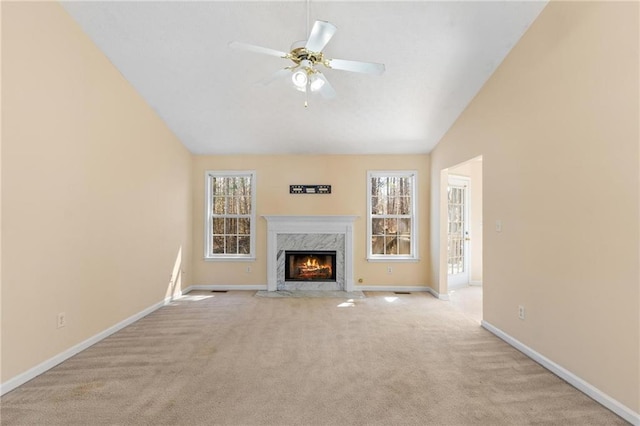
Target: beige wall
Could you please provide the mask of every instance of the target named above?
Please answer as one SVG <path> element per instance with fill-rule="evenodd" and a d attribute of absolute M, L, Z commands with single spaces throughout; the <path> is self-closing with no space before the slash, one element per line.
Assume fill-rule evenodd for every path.
<path fill-rule="evenodd" d="M 429 155 L 361 156 L 306 156 L 280 155 L 276 156 L 198 156 L 194 162 L 194 216 L 193 225 L 194 247 L 194 270 L 193 283 L 200 285 L 266 285 L 266 222 L 260 215 L 354 215 L 359 216 L 354 225 L 354 277 L 357 285 L 427 286 L 429 275 L 428 259 L 429 221 Z M 420 262 L 400 263 L 374 263 L 366 261 L 366 236 L 367 170 L 418 170 L 418 200 L 419 204 Z M 255 262 L 215 262 L 203 260 L 204 250 L 204 175 L 206 170 L 257 170 L 257 258 Z M 332 193 L 328 195 L 291 195 L 288 188 L 292 184 L 332 184 Z M 387 265 L 392 265 L 393 273 L 387 274 Z M 252 268 L 251 274 L 245 271 L 249 264 Z M 358 283 L 360 277 L 364 282 Z"/>
<path fill-rule="evenodd" d="M 551 2 L 432 153 L 432 280 L 441 292 L 446 284 L 441 280 L 440 235 L 440 170 L 483 154 L 484 172 L 484 320 L 573 373 L 631 409 L 640 413 L 639 220 L 639 53 L 638 2 Z M 526 321 L 517 319 L 518 305 L 525 305 Z M 503 232 L 495 232 L 495 220 L 502 220 Z"/>
<path fill-rule="evenodd" d="M 470 168 L 471 185 L 470 202 L 471 210 L 470 214 L 471 226 L 471 230 L 470 234 L 471 240 L 470 244 L 471 256 L 471 266 L 470 270 L 471 274 L 470 279 L 472 283 L 481 284 L 483 279 L 483 222 L 482 213 L 483 209 L 482 180 L 482 160 L 477 160 L 469 162 Z"/>
<path fill-rule="evenodd" d="M 120 75 L 56 2 L 24 3 L 2 2 L 2 266 L 2 383 L 164 299 L 180 248 L 185 267 L 190 264 L 191 198 L 191 156 L 158 117 Z M 67 326 L 58 330 L 56 320 L 58 312 L 66 312 Z"/>

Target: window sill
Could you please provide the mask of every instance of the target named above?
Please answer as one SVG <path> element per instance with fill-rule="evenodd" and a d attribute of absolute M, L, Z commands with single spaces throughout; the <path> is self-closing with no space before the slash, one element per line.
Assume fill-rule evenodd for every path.
<path fill-rule="evenodd" d="M 391 262 L 404 262 L 408 263 L 415 262 L 420 262 L 420 258 L 413 257 L 409 257 L 390 256 L 386 257 L 367 257 L 366 261 L 371 262 L 382 262 L 386 263 Z"/>
<path fill-rule="evenodd" d="M 247 257 L 245 256 L 239 257 L 241 256 L 221 256 L 219 257 L 204 257 L 203 260 L 209 262 L 233 262 L 240 261 L 238 262 L 249 261 L 256 261 L 256 257 L 254 256 Z"/>

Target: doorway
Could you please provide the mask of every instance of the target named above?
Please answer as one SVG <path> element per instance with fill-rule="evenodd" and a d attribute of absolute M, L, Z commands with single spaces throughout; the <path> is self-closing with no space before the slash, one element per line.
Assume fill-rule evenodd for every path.
<path fill-rule="evenodd" d="M 441 196 L 443 220 L 441 226 L 447 237 L 441 240 L 441 254 L 445 257 L 441 263 L 442 267 L 446 267 L 447 293 L 452 304 L 468 316 L 478 321 L 482 319 L 483 273 L 482 267 L 483 247 L 482 212 L 483 207 L 482 188 L 483 162 L 480 156 L 445 170 L 442 176 L 443 184 L 441 188 L 447 192 Z"/>
<path fill-rule="evenodd" d="M 469 285 L 470 275 L 469 267 L 470 263 L 469 258 L 469 243 L 470 239 L 469 234 L 469 184 L 470 178 L 463 176 L 457 176 L 449 174 L 447 193 L 447 198 L 448 202 L 447 207 L 448 216 L 447 233 L 447 264 L 448 286 L 449 290 L 462 287 Z"/>

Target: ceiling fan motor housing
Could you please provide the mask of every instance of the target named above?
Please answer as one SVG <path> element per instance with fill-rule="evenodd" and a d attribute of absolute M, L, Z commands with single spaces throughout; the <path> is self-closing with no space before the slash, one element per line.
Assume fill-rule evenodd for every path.
<path fill-rule="evenodd" d="M 324 58 L 322 52 L 312 52 L 303 47 L 294 47 L 291 51 L 289 55 L 291 60 L 295 63 L 299 65 L 304 61 L 309 61 L 312 66 L 318 63 L 324 64 Z"/>

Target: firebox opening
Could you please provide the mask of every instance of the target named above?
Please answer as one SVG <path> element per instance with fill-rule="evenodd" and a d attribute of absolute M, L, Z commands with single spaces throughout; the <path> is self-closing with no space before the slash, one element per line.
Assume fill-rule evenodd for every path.
<path fill-rule="evenodd" d="M 285 251 L 285 281 L 336 281 L 336 251 Z"/>

